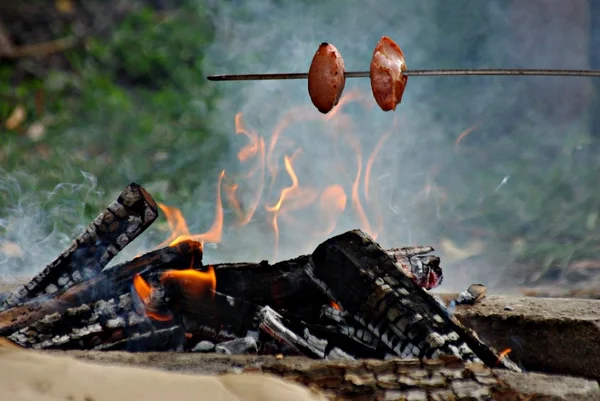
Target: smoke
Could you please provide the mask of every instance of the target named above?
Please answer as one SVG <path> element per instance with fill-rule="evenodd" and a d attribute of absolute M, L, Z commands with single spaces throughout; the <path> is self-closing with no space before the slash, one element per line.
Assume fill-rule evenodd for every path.
<path fill-rule="evenodd" d="M 539 210 L 549 194 L 531 195 L 545 185 L 548 170 L 573 189 L 587 184 L 584 178 L 572 177 L 571 151 L 589 141 L 586 126 L 589 81 L 584 79 L 495 77 L 409 78 L 404 97 L 396 112 L 383 113 L 370 96 L 369 79 L 348 79 L 344 93 L 364 93 L 367 105 L 350 104 L 342 109 L 350 118 L 347 125 L 326 124 L 309 100 L 306 80 L 214 83 L 222 94 L 215 113 L 207 117 L 217 132 L 227 131 L 232 142 L 231 153 L 223 154 L 212 172 L 203 172 L 204 185 L 190 190 L 191 196 L 184 204 L 170 204 L 181 209 L 193 234 L 208 230 L 213 219 L 217 179 L 223 168 L 229 177 L 241 172 L 236 153 L 248 140 L 235 132 L 235 115 L 241 111 L 247 127 L 269 140 L 278 123 L 293 111 L 299 120 L 285 128 L 284 138 L 294 145 L 276 156 L 279 177 L 266 204 L 274 205 L 281 189 L 291 184 L 282 159 L 300 149 L 293 162 L 301 188 L 342 184 L 347 196 L 346 212 L 331 233 L 307 239 L 306 233 L 324 223 L 308 212 L 294 211 L 292 221 L 280 220 L 280 244 L 276 254 L 272 224 L 262 202 L 253 221 L 241 230 L 227 223 L 235 220 L 231 210 L 226 210 L 223 243 L 205 247 L 206 262 L 291 258 L 312 251 L 319 242 L 349 229 L 366 228 L 359 215 L 353 212 L 352 187 L 358 165 L 354 139 L 360 143 L 363 178 L 368 156 L 385 133 L 391 133 L 374 162 L 372 172 L 373 203 L 366 205 L 362 176 L 359 188 L 362 206 L 369 211 L 369 225 L 376 228 L 379 214 L 385 228 L 377 238 L 382 246 L 433 245 L 445 271 L 444 291 L 461 291 L 473 282 L 481 282 L 493 288 L 506 287 L 506 272 L 513 260 L 505 255 L 515 240 L 512 231 L 527 234 L 527 227 L 541 218 Z M 332 43 L 342 52 L 347 70 L 368 70 L 373 48 L 382 35 L 390 36 L 405 51 L 408 68 L 489 68 L 494 67 L 589 68 L 584 20 L 585 2 L 477 0 L 379 0 L 311 1 L 260 0 L 249 2 L 223 1 L 214 6 L 215 38 L 204 59 L 205 73 L 306 72 L 314 53 L 322 41 Z M 90 221 L 85 200 L 107 198 L 91 175 L 83 173 L 81 183 L 59 185 L 50 192 L 40 192 L 34 178 L 1 172 L 2 218 L 0 222 L 0 258 L 0 275 L 31 275 L 60 254 Z M 115 263 L 154 247 L 167 234 L 155 225 L 117 257 Z M 258 183 L 250 180 L 241 190 L 243 205 L 252 204 Z M 53 204 L 56 194 L 67 191 L 72 202 Z M 200 159 L 203 151 L 197 148 L 181 158 Z M 123 160 L 128 176 L 137 177 L 136 167 Z M 472 127 L 477 127 L 456 145 L 460 133 Z M 508 233 L 498 222 L 515 229 Z M 517 278 L 509 277 L 508 284 L 518 284 Z M 198 0 L 198 8 L 206 8 L 206 3 Z"/>
<path fill-rule="evenodd" d="M 446 269 L 445 290 L 461 290 L 472 282 L 483 282 L 494 288 L 506 282 L 505 272 L 512 261 L 505 256 L 515 238 L 508 238 L 494 225 L 500 220 L 512 222 L 517 227 L 530 223 L 531 217 L 525 210 L 532 207 L 522 189 L 537 179 L 529 169 L 540 162 L 552 169 L 556 150 L 569 141 L 577 145 L 586 141 L 582 112 L 589 98 L 586 79 L 495 77 L 433 78 L 410 77 L 403 101 L 395 113 L 382 113 L 371 98 L 371 108 L 349 107 L 355 134 L 361 142 L 363 168 L 370 151 L 387 130 L 394 130 L 375 163 L 373 180 L 380 186 L 379 208 L 386 230 L 377 240 L 385 247 L 419 244 L 433 244 Z M 489 68 L 494 67 L 589 68 L 584 27 L 578 22 L 585 17 L 585 2 L 564 8 L 555 1 L 536 1 L 525 7 L 514 2 L 465 0 L 450 2 L 427 0 L 403 1 L 384 0 L 329 2 L 301 2 L 263 0 L 254 2 L 229 2 L 219 8 L 215 22 L 218 32 L 208 55 L 206 70 L 216 73 L 305 72 L 320 42 L 331 42 L 342 52 L 347 70 L 368 70 L 374 44 L 385 34 L 395 40 L 406 53 L 408 68 Z M 305 81 L 218 82 L 224 94 L 219 108 L 221 119 L 233 127 L 234 114 L 241 111 L 249 127 L 269 139 L 278 121 L 294 106 L 312 108 Z M 303 150 L 295 167 L 301 186 L 351 181 L 337 170 L 330 130 L 337 131 L 341 140 L 352 133 L 345 128 L 296 123 L 287 128 L 284 135 Z M 266 224 L 245 229 L 245 234 L 213 258 L 249 259 L 266 258 L 273 254 L 272 232 Z M 281 235 L 278 260 L 310 251 L 315 244 L 292 228 Z M 351 228 L 365 228 L 359 218 L 346 213 L 331 236 Z M 357 90 L 370 96 L 369 79 L 348 79 L 345 94 Z M 356 169 L 356 155 L 347 145 L 342 158 Z M 460 133 L 477 124 L 477 128 L 457 146 L 453 145 Z M 236 167 L 234 154 L 223 157 L 230 171 Z M 496 216 L 483 215 L 490 205 L 498 205 Z M 572 106 L 556 106 L 558 98 Z M 280 154 L 280 175 L 286 176 Z M 312 218 L 298 213 L 299 220 Z M 464 229 L 476 225 L 481 231 Z"/>
<path fill-rule="evenodd" d="M 81 183 L 61 183 L 49 191 L 37 189 L 36 177 L 28 176 L 21 173 L 11 173 L 0 171 L 2 179 L 0 183 L 0 197 L 3 213 L 0 219 L 0 278 L 8 280 L 15 277 L 21 279 L 37 272 L 44 266 L 52 261 L 65 249 L 69 247 L 74 238 L 82 232 L 89 223 L 89 217 L 84 217 L 86 204 L 93 203 L 103 196 L 103 192 L 98 188 L 96 178 L 85 172 L 81 172 Z"/>

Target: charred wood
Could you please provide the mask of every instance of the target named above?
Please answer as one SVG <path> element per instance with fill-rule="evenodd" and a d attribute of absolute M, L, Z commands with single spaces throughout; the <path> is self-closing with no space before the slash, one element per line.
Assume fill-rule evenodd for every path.
<path fill-rule="evenodd" d="M 383 358 L 389 353 L 389 349 L 381 342 L 379 338 L 366 329 L 356 323 L 348 312 L 326 305 L 322 307 L 321 321 L 323 325 L 338 334 L 326 336 L 331 340 L 331 344 L 336 344 L 344 349 L 348 348 L 353 349 L 352 354 L 358 357 L 367 358 L 373 358 L 378 357 Z M 344 345 L 351 342 L 351 346 Z"/>
<path fill-rule="evenodd" d="M 68 288 L 76 284 L 94 277 L 126 246 L 149 227 L 158 216 L 158 210 L 155 202 L 145 189 L 137 184 L 132 183 L 123 190 L 119 197 L 108 206 L 107 210 L 100 214 L 86 229 L 83 233 L 74 240 L 69 248 L 26 284 L 13 292 L 0 305 L 1 311 L 46 294 L 52 294 Z"/>
<path fill-rule="evenodd" d="M 205 298 L 192 297 L 174 288 L 168 288 L 165 293 L 169 301 L 169 307 L 176 310 L 190 322 L 197 322 L 199 326 L 204 326 L 211 321 L 245 330 L 248 328 L 247 322 L 253 317 L 256 311 L 252 307 L 258 308 L 269 306 L 281 313 L 312 323 L 320 322 L 322 314 L 321 310 L 324 305 L 330 305 L 330 300 L 304 271 L 311 257 L 307 255 L 269 265 L 266 260 L 259 263 L 241 263 L 213 264 L 217 285 L 217 296 L 208 302 Z M 394 261 L 397 269 L 405 271 L 418 284 L 431 288 L 440 283 L 443 278 L 438 257 L 424 254 L 431 251 L 432 247 L 408 247 L 391 249 L 386 251 Z"/>
<path fill-rule="evenodd" d="M 27 303 L 16 306 L 0 312 L 0 335 L 6 336 L 22 328 L 30 325 L 47 315 L 55 313 L 61 314 L 70 308 L 92 303 L 99 300 L 115 298 L 125 294 L 129 294 L 133 277 L 137 273 L 150 276 L 169 269 L 180 269 L 192 267 L 196 267 L 196 263 L 201 263 L 202 253 L 200 243 L 193 241 L 184 241 L 173 247 L 162 248 L 148 253 L 132 260 L 106 269 L 96 277 L 80 283 L 58 293 L 46 296 L 39 297 Z"/>
<path fill-rule="evenodd" d="M 154 330 L 148 330 L 141 332 L 137 332 L 125 339 L 114 342 L 104 343 L 95 347 L 94 350 L 113 351 L 144 352 L 148 350 L 159 351 L 182 351 L 185 341 L 185 329 L 180 325 L 172 326 Z"/>
<path fill-rule="evenodd" d="M 138 350 L 162 350 L 165 342 L 166 335 L 160 330 L 172 328 L 177 325 L 173 321 L 163 322 L 162 327 L 156 328 L 157 324 L 150 321 L 137 313 L 130 296 L 126 294 L 117 298 L 113 298 L 66 309 L 62 314 L 56 313 L 48 315 L 29 326 L 25 327 L 9 336 L 10 340 L 23 347 L 37 349 L 105 349 Z M 141 348 L 145 343 L 149 348 Z M 152 338 L 157 341 L 151 343 Z M 170 347 L 166 349 L 175 349 Z"/>
<path fill-rule="evenodd" d="M 470 331 L 449 315 L 445 307 L 407 275 L 385 251 L 365 233 L 359 230 L 353 230 L 329 239 L 316 248 L 306 269 L 308 275 L 320 286 L 323 291 L 358 323 L 380 339 L 392 353 L 400 357 L 435 358 L 442 356 L 456 356 L 465 361 L 478 362 L 482 361 L 488 366 L 499 366 L 519 371 L 518 367 L 507 358 L 502 358 L 497 351 L 485 345 Z"/>
<path fill-rule="evenodd" d="M 308 262 L 310 256 L 301 256 L 294 259 L 283 261 L 273 264 L 263 261 L 259 263 L 246 263 L 218 264 L 214 265 L 217 281 L 217 292 L 263 307 L 267 305 L 279 310 L 284 310 L 303 318 L 317 316 L 321 306 L 329 301 L 304 272 L 304 268 Z"/>
<path fill-rule="evenodd" d="M 268 305 L 278 310 L 284 310 L 305 317 L 307 312 L 312 317 L 315 310 L 319 311 L 323 304 L 331 302 L 303 271 L 310 260 L 310 255 L 305 255 L 297 258 L 270 264 L 266 260 L 259 263 L 246 263 L 214 264 L 217 277 L 217 291 L 259 305 Z M 426 254 L 434 250 L 428 246 L 393 248 L 385 251 L 394 261 L 398 268 L 406 272 L 420 286 L 429 289 L 441 284 L 443 276 L 438 257 Z"/>
<path fill-rule="evenodd" d="M 215 341 L 219 338 L 223 340 L 246 336 L 248 330 L 256 329 L 256 314 L 260 307 L 254 304 L 219 293 L 210 298 L 193 298 L 181 293 L 174 294 L 168 290 L 165 292 L 169 306 L 165 309 L 170 310 L 173 315 L 181 318 L 189 335 L 197 337 L 202 340 Z"/>
<path fill-rule="evenodd" d="M 275 339 L 285 344 L 303 355 L 319 359 L 354 359 L 353 357 L 338 348 L 328 349 L 328 341 L 319 338 L 311 334 L 308 327 L 304 327 L 302 333 L 295 332 L 286 327 L 285 323 L 280 315 L 271 308 L 267 306 L 260 310 L 259 315 L 260 322 L 259 327 L 260 329 L 271 336 Z"/>
<path fill-rule="evenodd" d="M 348 310 L 338 311 L 328 305 L 337 299 L 323 291 L 307 273 L 312 262 L 309 255 L 271 265 L 266 262 L 209 265 L 216 276 L 217 290 L 209 295 L 183 291 L 178 283 L 163 283 L 161 276 L 168 270 L 192 269 L 206 272 L 207 267 L 202 265 L 202 245 L 193 241 L 184 241 L 175 246 L 153 251 L 131 261 L 105 269 L 98 275 L 53 294 L 41 296 L 29 302 L 0 312 L 0 335 L 10 336 L 12 340 L 25 347 L 48 349 L 132 349 L 141 351 L 182 347 L 188 350 L 202 340 L 218 342 L 246 336 L 250 330 L 258 330 L 257 312 L 266 306 L 277 314 L 262 315 L 261 321 L 264 329 L 287 345 L 287 349 L 318 358 L 346 355 L 350 357 L 381 357 L 394 352 L 378 333 L 365 326 Z M 437 257 L 425 254 L 431 251 L 431 247 L 411 247 L 382 251 L 392 269 L 422 291 L 420 287 L 431 288 L 441 282 L 442 274 Z M 137 292 L 132 290 L 133 279 L 137 274 L 153 285 L 156 303 L 141 304 Z M 189 341 L 181 340 L 182 332 Z M 153 337 L 157 348 L 152 348 Z"/>

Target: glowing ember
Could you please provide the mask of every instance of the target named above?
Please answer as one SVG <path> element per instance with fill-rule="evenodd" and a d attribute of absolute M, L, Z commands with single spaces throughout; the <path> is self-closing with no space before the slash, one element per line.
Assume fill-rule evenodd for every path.
<path fill-rule="evenodd" d="M 342 310 L 340 306 L 336 303 L 333 301 L 330 302 L 331 307 L 335 309 L 336 310 L 340 311 Z"/>
<path fill-rule="evenodd" d="M 506 348 L 506 349 L 500 352 L 496 363 L 498 365 L 511 351 L 512 353 L 512 349 L 510 348 Z"/>

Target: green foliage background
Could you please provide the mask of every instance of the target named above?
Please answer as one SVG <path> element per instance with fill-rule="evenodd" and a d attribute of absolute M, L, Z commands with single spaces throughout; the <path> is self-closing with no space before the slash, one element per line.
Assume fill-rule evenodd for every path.
<path fill-rule="evenodd" d="M 214 39 L 215 31 L 211 17 L 213 9 L 203 2 L 188 0 L 162 14 L 147 6 L 129 14 L 103 35 L 86 39 L 84 45 L 63 52 L 70 68 L 50 69 L 42 76 L 30 75 L 16 80 L 15 64 L 0 63 L 0 121 L 5 121 L 17 105 L 25 106 L 27 119 L 17 130 L 0 129 L 0 220 L 7 217 L 31 194 L 40 194 L 41 208 L 50 214 L 41 221 L 48 229 L 73 230 L 73 226 L 94 217 L 130 181 L 142 182 L 157 200 L 177 204 L 188 202 L 196 189 L 207 180 L 214 181 L 215 177 L 204 172 L 213 171 L 219 158 L 228 148 L 227 136 L 214 131 L 214 111 L 220 96 L 219 87 L 206 81 L 206 49 Z M 451 167 L 465 179 L 447 184 L 449 200 L 444 206 L 440 237 L 453 233 L 456 225 L 491 229 L 496 240 L 506 244 L 506 259 L 542 272 L 553 266 L 566 266 L 574 260 L 600 257 L 600 236 L 598 225 L 600 194 L 596 188 L 600 160 L 596 155 L 597 141 L 583 120 L 572 125 L 559 142 L 548 143 L 543 152 L 523 153 L 518 160 L 508 158 L 502 163 L 490 164 L 486 150 L 493 148 L 496 154 L 510 155 L 516 148 L 514 137 L 523 133 L 518 148 L 524 149 L 541 137 L 530 135 L 537 127 L 510 121 L 511 138 L 497 137 L 473 146 L 468 159 L 455 158 Z M 438 44 L 440 68 L 456 66 L 458 61 L 466 67 L 477 66 L 477 56 L 490 46 L 483 37 L 478 41 L 470 38 L 463 52 L 449 51 L 442 39 Z M 472 194 L 487 191 L 493 181 L 507 173 L 521 176 L 510 191 L 502 191 L 475 202 Z M 73 187 L 64 188 L 59 184 L 83 182 L 82 171 L 98 179 L 92 191 Z M 46 128 L 43 137 L 34 141 L 24 130 L 36 121 Z M 444 114 L 448 119 L 468 107 L 459 102 L 452 103 L 446 100 Z M 451 3 L 440 1 L 438 13 L 442 28 Z M 436 140 L 452 154 L 454 137 L 441 137 Z M 464 85 L 464 92 L 454 96 L 473 97 L 480 88 Z M 462 18 L 477 18 L 479 1 L 468 6 L 473 13 Z M 36 109 L 36 100 L 43 94 L 45 107 L 41 115 Z M 10 226 L 0 224 L 0 236 L 10 237 Z M 440 93 L 448 81 L 430 81 Z M 85 204 L 84 215 L 69 213 Z M 239 17 L 245 18 L 244 8 L 240 2 Z M 466 33 L 457 30 L 457 40 Z"/>

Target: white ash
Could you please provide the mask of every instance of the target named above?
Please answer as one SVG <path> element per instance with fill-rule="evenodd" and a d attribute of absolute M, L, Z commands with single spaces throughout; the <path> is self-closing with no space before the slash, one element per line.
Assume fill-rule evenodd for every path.
<path fill-rule="evenodd" d="M 119 297 L 119 308 L 122 309 L 130 309 L 132 302 L 131 296 L 128 294 L 124 294 Z"/>
<path fill-rule="evenodd" d="M 101 300 L 95 303 L 95 314 L 103 316 L 116 317 L 117 311 L 117 306 L 113 298 L 108 301 Z"/>
<path fill-rule="evenodd" d="M 46 294 L 52 294 L 58 291 L 58 287 L 56 285 L 52 284 L 51 284 L 47 286 L 45 290 Z"/>
<path fill-rule="evenodd" d="M 215 348 L 215 344 L 209 341 L 204 340 L 206 341 L 201 341 L 194 346 L 191 350 L 193 352 L 212 352 Z"/>
<path fill-rule="evenodd" d="M 245 337 L 237 339 L 220 343 L 215 347 L 215 351 L 218 353 L 230 355 L 253 354 L 257 353 L 258 348 L 257 343 L 255 339 L 251 337 Z"/>
<path fill-rule="evenodd" d="M 118 317 L 111 319 L 106 322 L 106 326 L 107 328 L 111 328 L 126 327 L 126 323 L 123 317 L 119 316 Z"/>

